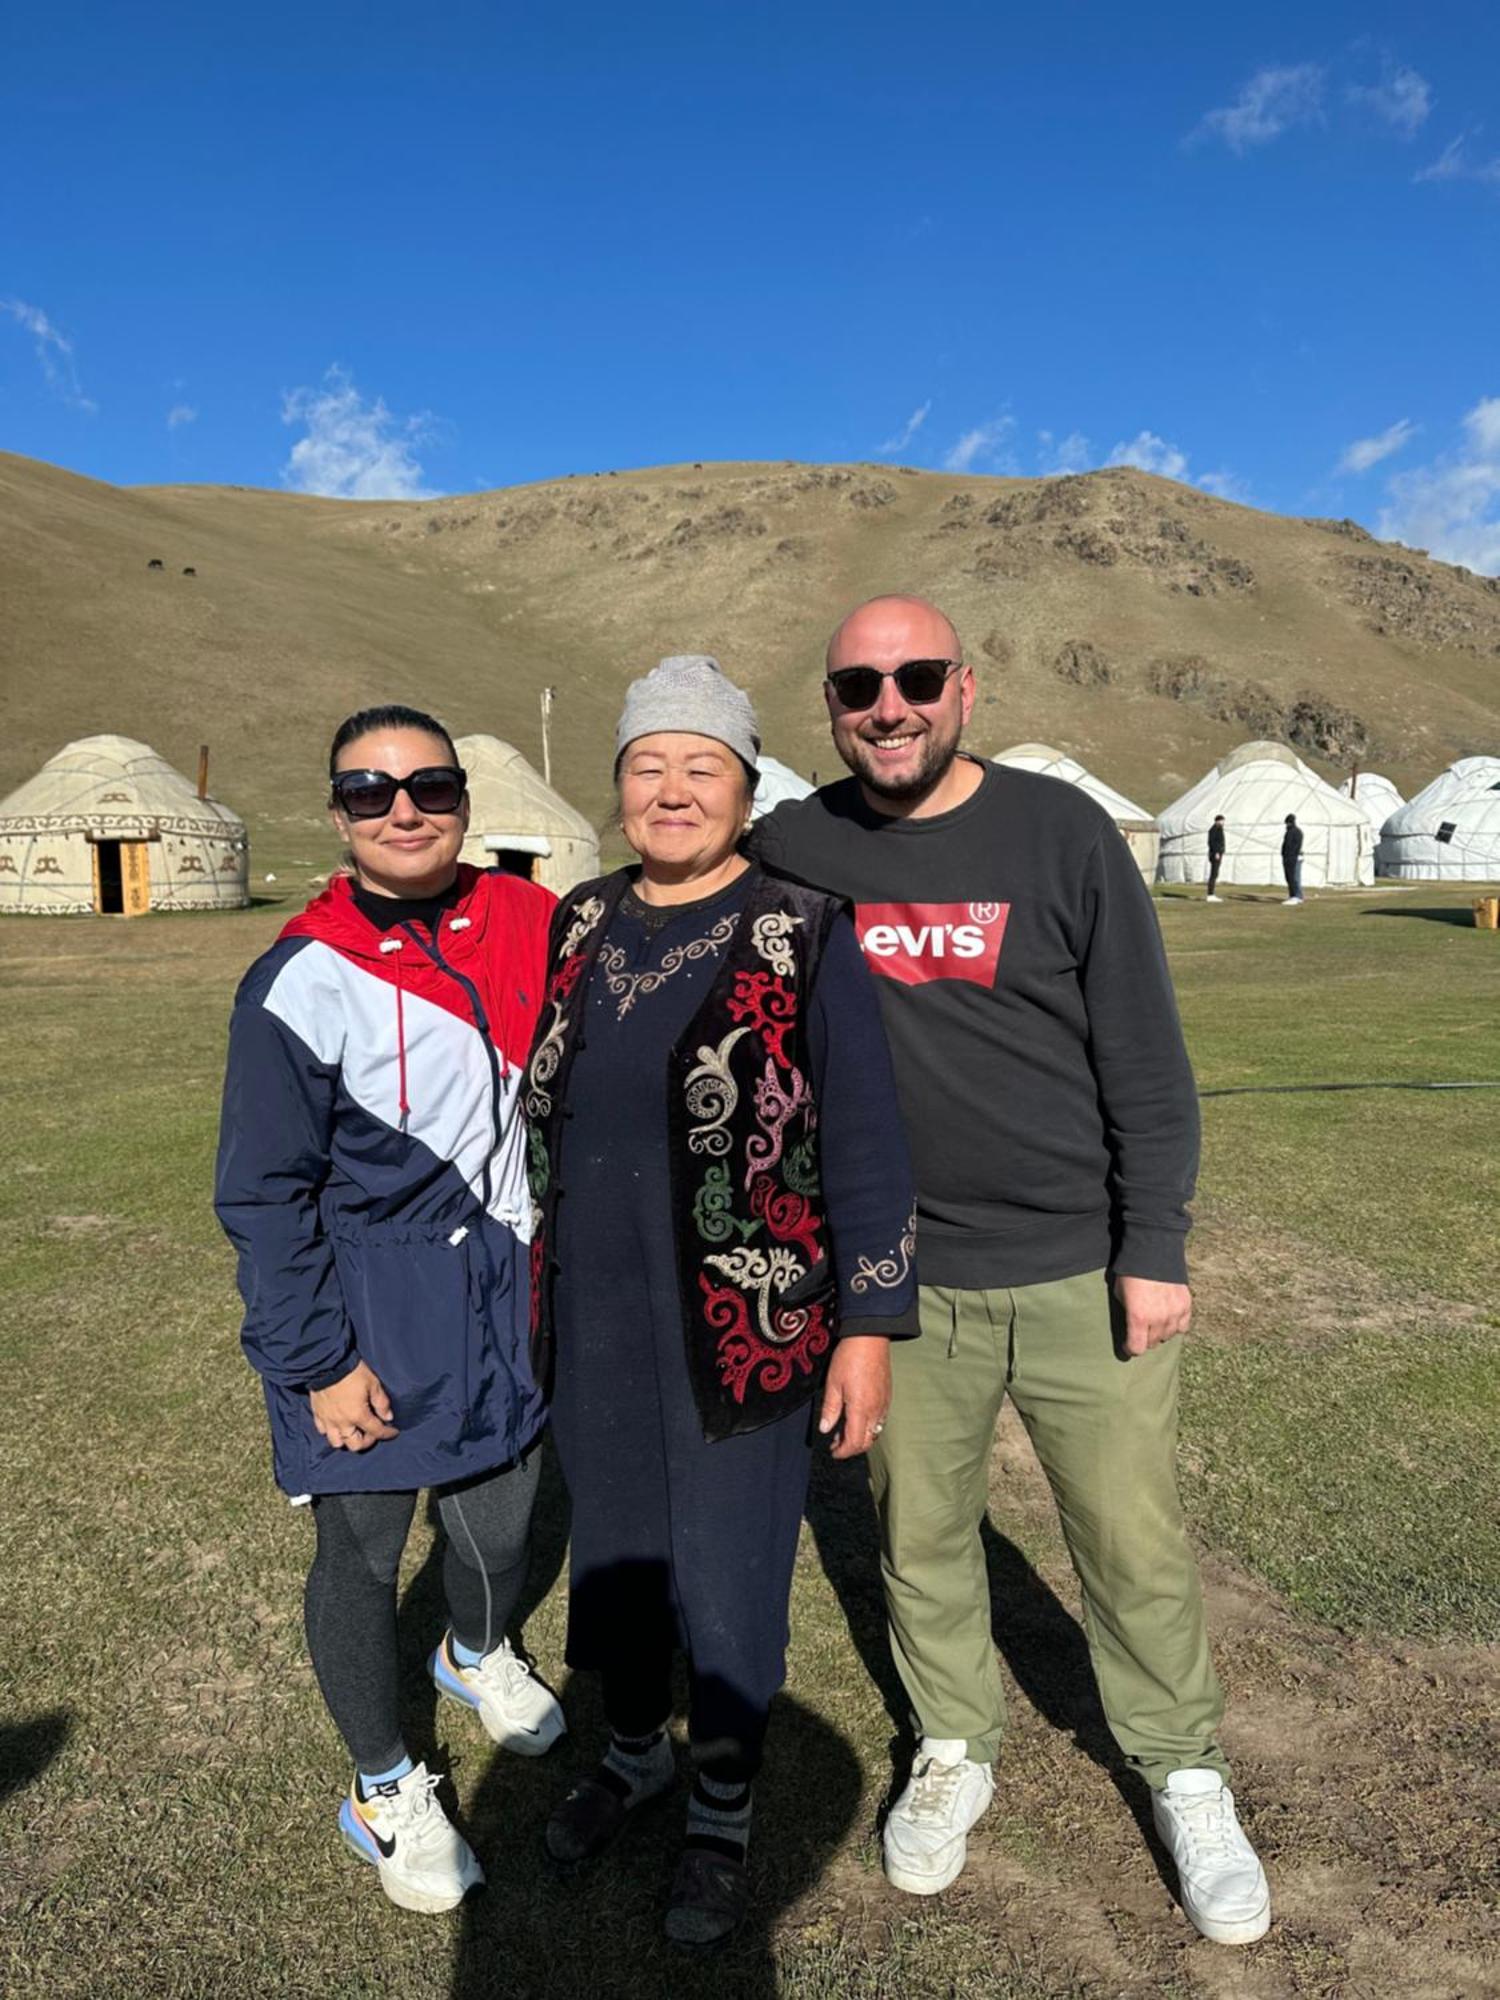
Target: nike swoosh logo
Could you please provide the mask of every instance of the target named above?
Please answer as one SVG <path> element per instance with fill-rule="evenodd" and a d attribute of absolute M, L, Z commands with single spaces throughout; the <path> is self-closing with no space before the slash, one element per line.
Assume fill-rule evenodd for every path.
<path fill-rule="evenodd" d="M 367 1828 L 384 1858 L 389 1859 L 394 1856 L 396 1849 L 396 1842 L 394 1837 L 387 1839 L 379 1835 L 377 1831 L 366 1822 Z"/>

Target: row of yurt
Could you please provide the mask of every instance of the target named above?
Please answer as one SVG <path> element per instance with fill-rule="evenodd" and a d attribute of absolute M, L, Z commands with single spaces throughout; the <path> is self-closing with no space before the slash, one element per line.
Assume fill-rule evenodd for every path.
<path fill-rule="evenodd" d="M 229 808 L 204 795 L 147 745 L 122 736 L 98 735 L 71 742 L 0 805 L 0 912 L 27 914 L 141 914 L 149 910 L 179 911 L 244 907 L 248 902 L 248 842 L 244 822 Z"/>
<path fill-rule="evenodd" d="M 1303 834 L 1302 879 L 1305 887 L 1370 885 L 1374 879 L 1374 830 L 1362 807 L 1333 789 L 1283 744 L 1261 740 L 1238 747 L 1160 816 L 1159 880 L 1171 883 L 1204 882 L 1208 876 L 1207 833 L 1216 816 L 1225 820 L 1225 858 L 1219 879 L 1232 884 L 1270 884 L 1281 879 L 1280 852 L 1287 814 L 1294 815 Z"/>
<path fill-rule="evenodd" d="M 1074 758 L 1045 745 L 1026 742 L 994 755 L 993 762 L 1010 767 L 1028 770 L 1077 785 L 1107 812 L 1117 825 L 1147 882 L 1155 879 L 1158 858 L 1159 836 L 1156 822 L 1148 813 L 1096 776 Z"/>
<path fill-rule="evenodd" d="M 1382 826 L 1376 851 L 1377 873 L 1394 879 L 1500 881 L 1500 757 L 1470 757 L 1457 761 L 1407 804 L 1392 812 Z"/>

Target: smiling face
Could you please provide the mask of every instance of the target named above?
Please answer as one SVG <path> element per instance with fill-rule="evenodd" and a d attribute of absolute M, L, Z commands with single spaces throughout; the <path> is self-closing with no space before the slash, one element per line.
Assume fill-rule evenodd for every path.
<path fill-rule="evenodd" d="M 936 703 L 915 705 L 903 699 L 889 670 L 915 659 L 956 659 L 961 657 L 958 638 L 948 618 L 918 598 L 884 597 L 861 606 L 844 621 L 829 644 L 827 672 L 859 664 L 885 670 L 876 704 L 865 710 L 844 709 L 826 682 L 824 689 L 836 750 L 878 808 L 905 810 L 934 799 L 951 770 L 974 699 L 973 675 L 967 665 L 950 674 Z"/>
<path fill-rule="evenodd" d="M 627 840 L 641 857 L 647 879 L 676 883 L 707 880 L 731 864 L 748 816 L 751 792 L 744 765 L 733 751 L 713 738 L 687 732 L 660 732 L 635 739 L 624 751 L 618 778 L 621 823 Z"/>
<path fill-rule="evenodd" d="M 376 894 L 414 899 L 439 894 L 452 883 L 470 817 L 467 796 L 458 812 L 425 814 L 414 805 L 408 792 L 400 790 L 387 814 L 377 819 L 351 818 L 335 805 L 330 816 L 346 846 L 360 885 Z M 399 727 L 372 731 L 345 744 L 337 759 L 338 772 L 374 769 L 399 779 L 425 767 L 454 765 L 454 756 L 444 739 L 421 729 Z"/>

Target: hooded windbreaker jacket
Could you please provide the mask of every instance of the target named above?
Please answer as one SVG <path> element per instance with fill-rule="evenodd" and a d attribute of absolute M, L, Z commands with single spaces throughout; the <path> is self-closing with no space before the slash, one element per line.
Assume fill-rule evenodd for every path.
<path fill-rule="evenodd" d="M 460 867 L 458 903 L 440 916 L 435 938 L 417 921 L 382 932 L 358 911 L 347 878 L 333 880 L 244 976 L 232 1013 L 216 1185 L 216 1211 L 235 1248 L 245 1313 L 241 1345 L 265 1384 L 277 1483 L 290 1494 L 414 1489 L 473 1476 L 513 1461 L 534 1441 L 546 1418 L 529 1357 L 529 1201 L 519 1089 L 543 990 L 551 893 L 515 877 Z M 362 1358 L 389 1393 L 399 1435 L 359 1453 L 331 1449 L 314 1428 L 306 1391 L 336 1382 Z"/>

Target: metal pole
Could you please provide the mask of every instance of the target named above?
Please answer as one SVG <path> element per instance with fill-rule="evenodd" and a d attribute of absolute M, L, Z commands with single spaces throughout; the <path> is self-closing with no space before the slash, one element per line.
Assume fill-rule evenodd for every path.
<path fill-rule="evenodd" d="M 546 686 L 541 692 L 542 746 L 543 750 L 544 782 L 550 786 L 551 778 L 550 753 L 550 717 L 556 689 L 552 686 Z"/>

